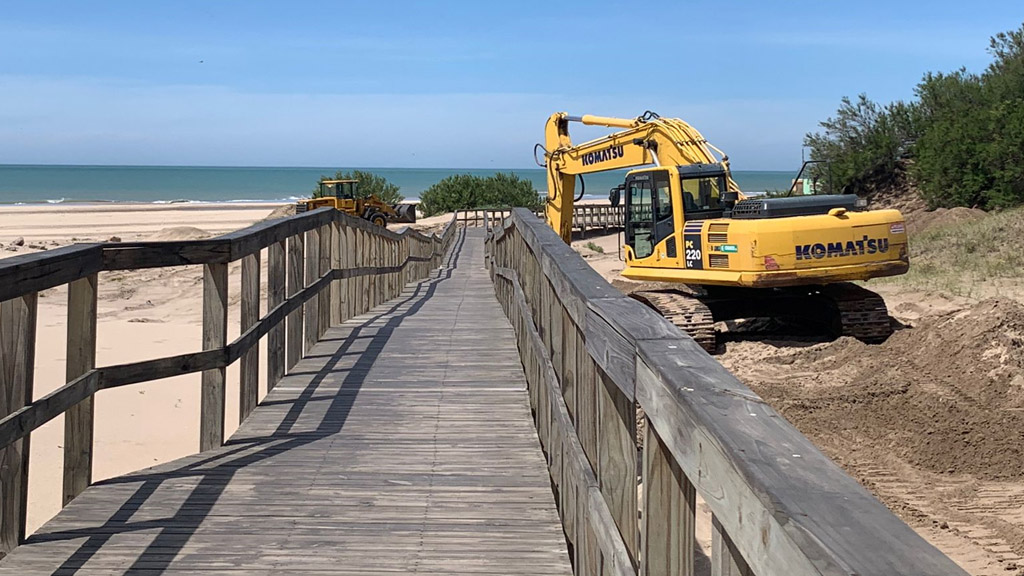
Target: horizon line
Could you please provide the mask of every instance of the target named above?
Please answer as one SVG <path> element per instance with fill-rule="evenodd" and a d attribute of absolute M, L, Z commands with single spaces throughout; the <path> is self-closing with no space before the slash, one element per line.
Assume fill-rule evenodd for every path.
<path fill-rule="evenodd" d="M 391 166 L 305 166 L 263 165 L 231 165 L 209 164 L 84 164 L 62 163 L 0 163 L 0 168 L 23 167 L 57 167 L 80 168 L 213 168 L 236 169 L 291 169 L 314 170 L 446 170 L 520 171 L 525 170 L 545 170 L 540 166 L 526 167 L 503 167 L 499 168 L 459 167 L 425 167 Z M 794 172 L 789 169 L 731 169 L 731 172 Z M 604 171 L 608 172 L 629 171 L 629 167 Z M 601 173 L 595 172 L 590 175 Z"/>

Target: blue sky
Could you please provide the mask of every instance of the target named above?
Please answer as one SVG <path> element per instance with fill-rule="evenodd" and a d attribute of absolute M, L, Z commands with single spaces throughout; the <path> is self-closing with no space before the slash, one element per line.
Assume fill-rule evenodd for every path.
<path fill-rule="evenodd" d="M 543 122 L 552 111 L 633 117 L 648 109 L 687 120 L 730 156 L 736 169 L 796 169 L 800 162 L 802 136 L 835 110 L 842 96 L 864 92 L 879 101 L 912 97 L 914 85 L 927 70 L 982 69 L 988 62 L 988 37 L 1021 26 L 1024 14 L 1019 0 L 972 3 L 939 1 L 635 2 L 433 2 L 197 1 L 49 2 L 0 2 L 0 163 L 517 168 L 532 166 L 531 147 L 542 138 Z M 576 139 L 600 136 L 604 131 L 591 128 L 574 132 Z"/>

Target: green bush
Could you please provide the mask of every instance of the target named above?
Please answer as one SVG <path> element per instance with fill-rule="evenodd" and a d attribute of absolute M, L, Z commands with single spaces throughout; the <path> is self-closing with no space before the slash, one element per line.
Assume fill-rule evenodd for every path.
<path fill-rule="evenodd" d="M 427 217 L 462 209 L 521 207 L 538 208 L 540 203 L 538 195 L 531 182 L 512 173 L 498 173 L 492 176 L 482 177 L 466 174 L 458 174 L 442 179 L 421 194 L 419 207 Z"/>
<path fill-rule="evenodd" d="M 917 136 L 920 122 L 918 107 L 898 101 L 883 107 L 861 94 L 855 102 L 845 96 L 835 117 L 820 123 L 825 133 L 807 134 L 804 144 L 811 149 L 812 158 L 829 161 L 829 165 L 820 164 L 812 167 L 812 176 L 816 176 L 828 188 L 830 180 L 835 189 L 829 193 L 852 193 L 866 196 L 880 188 L 891 184 L 901 159 L 906 156 L 912 143 Z M 831 179 L 827 173 L 830 164 Z"/>
<path fill-rule="evenodd" d="M 837 192 L 867 194 L 891 184 L 901 176 L 905 166 L 909 166 L 909 175 L 931 207 L 975 206 L 986 209 L 1003 208 L 1024 203 L 1024 29 L 997 34 L 989 43 L 993 61 L 981 74 L 968 73 L 964 68 L 951 73 L 927 73 L 915 89 L 917 100 L 880 106 L 861 95 L 856 103 L 845 97 L 836 116 L 820 124 L 825 131 L 806 135 L 805 142 L 815 159 L 830 161 Z"/>
<path fill-rule="evenodd" d="M 396 204 L 405 199 L 399 192 L 400 188 L 383 177 L 371 172 L 359 170 L 337 171 L 334 176 L 321 176 L 317 183 L 327 180 L 343 180 L 347 179 L 358 180 L 357 193 L 358 198 L 366 198 L 373 194 L 386 204 Z M 320 193 L 319 186 L 313 190 L 313 197 L 319 197 Z"/>

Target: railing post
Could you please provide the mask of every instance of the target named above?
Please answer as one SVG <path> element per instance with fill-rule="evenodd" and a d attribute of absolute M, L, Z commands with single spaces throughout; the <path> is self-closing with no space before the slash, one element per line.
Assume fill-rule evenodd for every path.
<path fill-rule="evenodd" d="M 637 451 L 635 441 L 636 412 L 634 402 L 628 399 L 601 369 L 596 369 L 600 382 L 597 386 L 597 407 L 599 416 L 598 439 L 598 469 L 601 491 L 607 501 L 612 515 L 632 558 L 637 559 L 638 545 L 636 482 Z"/>
<path fill-rule="evenodd" d="M 359 293 L 359 299 L 361 303 L 359 307 L 359 314 L 366 314 L 372 306 L 373 296 L 370 292 L 370 276 L 365 275 L 359 277 L 361 286 Z M 359 233 L 359 257 L 362 262 L 362 266 L 368 268 L 372 265 L 370 258 L 370 244 L 373 240 L 373 235 L 363 229 Z"/>
<path fill-rule="evenodd" d="M 378 237 L 371 232 L 366 232 L 366 249 L 367 266 L 375 268 L 378 264 L 377 260 L 378 244 Z M 367 311 L 377 305 L 379 299 L 378 286 L 378 277 L 376 273 L 366 276 L 367 284 L 367 295 L 368 299 L 367 306 Z"/>
<path fill-rule="evenodd" d="M 301 291 L 304 286 L 304 235 L 300 233 L 288 238 L 287 287 L 287 296 L 291 297 Z M 288 314 L 286 321 L 286 371 L 290 372 L 295 365 L 302 357 L 302 330 L 303 314 L 301 307 Z"/>
<path fill-rule="evenodd" d="M 352 281 L 352 316 L 358 316 L 366 311 L 365 303 L 367 298 L 366 281 L 366 277 L 356 276 Z M 366 234 L 358 229 L 352 231 L 355 242 L 352 246 L 352 256 L 354 259 L 355 268 L 359 269 L 363 266 L 367 265 L 366 251 L 367 247 L 366 238 Z"/>
<path fill-rule="evenodd" d="M 70 283 L 68 297 L 66 382 L 70 382 L 94 368 L 96 351 L 97 289 L 97 275 L 93 274 Z M 65 412 L 64 435 L 64 459 L 62 505 L 66 505 L 91 484 L 92 474 L 94 426 L 94 397 L 90 396 Z"/>
<path fill-rule="evenodd" d="M 240 318 L 241 334 L 245 332 L 260 320 L 260 252 L 256 251 L 252 254 L 243 257 L 241 263 L 241 293 Z M 259 347 L 258 343 L 244 353 L 240 360 L 239 411 L 239 423 L 243 422 L 254 409 L 258 403 L 259 385 Z"/>
<path fill-rule="evenodd" d="M 33 292 L 0 303 L 0 417 L 4 417 L 22 408 L 32 400 L 37 312 L 37 293 Z M 28 485 L 29 450 L 29 435 L 0 450 L 0 556 L 5 555 L 25 540 Z"/>
<path fill-rule="evenodd" d="M 332 280 L 330 291 L 330 321 L 331 325 L 337 325 L 343 323 L 343 295 L 342 280 Z M 337 220 L 331 222 L 331 252 L 330 263 L 331 269 L 336 271 L 343 269 L 342 260 L 343 233 Z"/>
<path fill-rule="evenodd" d="M 695 489 L 683 473 L 654 430 L 649 420 L 645 419 L 643 446 L 643 499 L 641 539 L 641 575 L 646 576 L 668 574 L 684 576 L 692 576 L 694 572 L 694 550 L 696 495 Z"/>
<path fill-rule="evenodd" d="M 228 267 L 227 263 L 204 264 L 203 299 L 203 351 L 223 348 L 227 342 L 227 297 Z M 223 444 L 224 434 L 226 367 L 221 367 L 202 371 L 201 398 L 200 451 L 216 448 Z"/>
<path fill-rule="evenodd" d="M 718 520 L 712 515 L 712 543 L 711 576 L 753 576 L 753 573 Z"/>
<path fill-rule="evenodd" d="M 268 245 L 268 284 L 267 307 L 268 312 L 283 303 L 285 298 L 286 242 L 282 241 Z M 267 388 L 269 392 L 284 375 L 285 367 L 285 325 L 283 321 L 269 329 L 267 341 Z"/>
<path fill-rule="evenodd" d="M 306 232 L 305 277 L 305 285 L 308 287 L 317 281 L 319 268 L 320 234 L 318 229 L 314 228 Z M 304 323 L 305 351 L 307 355 L 319 338 L 319 297 L 313 297 L 306 301 L 303 307 Z"/>
<path fill-rule="evenodd" d="M 319 256 L 317 280 L 330 271 L 332 255 L 332 229 L 331 224 L 320 226 L 319 233 Z M 321 339 L 331 324 L 331 289 L 333 282 L 328 285 L 317 294 L 318 306 L 317 341 Z"/>

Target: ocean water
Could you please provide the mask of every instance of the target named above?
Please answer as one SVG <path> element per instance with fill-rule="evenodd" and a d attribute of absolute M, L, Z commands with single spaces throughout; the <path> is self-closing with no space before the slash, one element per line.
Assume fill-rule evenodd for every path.
<path fill-rule="evenodd" d="M 94 202 L 130 202 L 153 203 L 188 202 L 288 201 L 309 196 L 320 177 L 348 168 L 284 167 L 93 166 L 38 165 L 0 165 L 0 204 Z M 438 181 L 453 174 L 492 175 L 496 170 L 469 169 L 361 168 L 383 176 L 400 187 L 402 195 L 411 200 Z M 779 171 L 734 171 L 734 177 L 744 192 L 755 193 L 789 187 L 795 172 Z M 625 171 L 614 171 L 585 176 L 585 198 L 607 198 L 609 189 L 623 182 Z M 547 189 L 545 169 L 505 169 L 531 181 L 539 192 Z"/>

